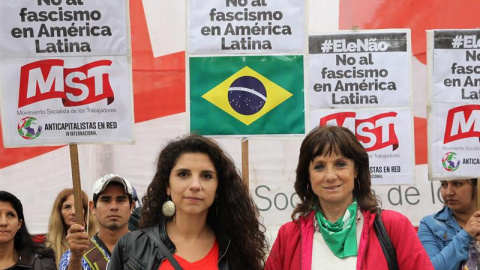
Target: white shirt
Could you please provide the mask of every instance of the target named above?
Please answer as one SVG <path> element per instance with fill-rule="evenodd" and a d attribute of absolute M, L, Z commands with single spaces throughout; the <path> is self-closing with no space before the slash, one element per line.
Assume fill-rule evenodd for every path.
<path fill-rule="evenodd" d="M 314 235 L 312 251 L 312 270 L 328 270 L 351 269 L 356 269 L 357 256 L 353 256 L 341 259 L 334 255 L 324 240 L 321 233 L 319 231 L 315 231 Z M 357 248 L 358 248 L 360 240 L 362 230 L 364 222 L 363 214 L 359 211 L 358 219 L 356 226 Z"/>

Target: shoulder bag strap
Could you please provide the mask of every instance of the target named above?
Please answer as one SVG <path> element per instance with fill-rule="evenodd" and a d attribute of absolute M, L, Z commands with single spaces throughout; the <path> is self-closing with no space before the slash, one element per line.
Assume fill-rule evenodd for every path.
<path fill-rule="evenodd" d="M 159 227 L 148 227 L 150 228 L 146 228 L 143 230 L 146 234 L 156 245 L 166 257 L 175 270 L 183 270 L 170 251 L 160 239 L 158 235 L 152 230 L 156 229 L 159 230 Z"/>
<path fill-rule="evenodd" d="M 96 270 L 101 269 L 106 269 L 107 264 L 109 260 L 97 243 L 90 239 L 89 249 L 84 253 L 83 257 L 88 264 L 91 268 Z"/>
<path fill-rule="evenodd" d="M 386 259 L 390 270 L 398 270 L 398 264 L 395 249 L 385 228 L 381 218 L 381 209 L 379 208 L 376 214 L 374 222 L 374 229 L 381 246 Z"/>

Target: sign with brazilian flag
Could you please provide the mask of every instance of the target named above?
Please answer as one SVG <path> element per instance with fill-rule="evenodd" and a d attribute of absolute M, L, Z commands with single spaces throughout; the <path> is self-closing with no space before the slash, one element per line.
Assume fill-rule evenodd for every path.
<path fill-rule="evenodd" d="M 274 134 L 305 134 L 304 77 L 304 59 L 302 55 L 278 55 L 274 56 L 233 56 L 211 57 L 189 57 L 190 115 L 190 132 L 205 135 L 251 135 Z"/>

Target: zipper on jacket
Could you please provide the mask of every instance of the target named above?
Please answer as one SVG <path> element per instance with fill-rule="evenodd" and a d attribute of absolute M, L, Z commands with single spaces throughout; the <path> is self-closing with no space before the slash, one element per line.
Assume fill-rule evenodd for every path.
<path fill-rule="evenodd" d="M 303 227 L 301 223 L 301 222 L 298 223 L 300 234 L 300 240 L 299 238 L 300 244 L 300 248 L 301 252 L 300 257 L 300 270 L 302 270 L 303 262 L 302 258 L 303 250 Z M 312 255 L 313 257 L 313 253 L 312 251 Z M 314 237 L 314 235 L 311 236 Z"/>
<path fill-rule="evenodd" d="M 221 260 L 222 259 L 225 257 L 231 242 L 229 239 L 228 242 L 226 249 L 225 247 L 225 250 L 221 256 L 218 260 L 218 265 Z"/>
<path fill-rule="evenodd" d="M 140 270 L 138 268 L 129 261 L 127 261 L 126 264 L 130 270 Z"/>

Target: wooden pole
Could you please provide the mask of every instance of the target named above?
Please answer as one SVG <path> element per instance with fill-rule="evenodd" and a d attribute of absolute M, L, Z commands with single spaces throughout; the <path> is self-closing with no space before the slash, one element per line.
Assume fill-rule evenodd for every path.
<path fill-rule="evenodd" d="M 479 184 L 480 178 L 477 178 L 477 211 L 479 211 L 480 209 L 480 186 Z"/>
<path fill-rule="evenodd" d="M 77 144 L 69 144 L 71 164 L 73 186 L 74 202 L 75 211 L 77 224 L 85 226 L 84 219 L 84 212 L 82 200 L 82 191 L 81 186 L 79 166 L 78 149 Z"/>
<path fill-rule="evenodd" d="M 249 165 L 248 154 L 249 156 L 248 147 L 248 139 L 244 137 L 242 140 L 241 144 L 242 150 L 242 177 L 244 185 L 248 188 L 247 189 L 249 188 Z"/>
<path fill-rule="evenodd" d="M 479 211 L 480 209 L 480 186 L 479 184 L 480 178 L 477 178 L 477 211 Z M 480 251 L 480 241 L 478 240 L 476 240 L 474 245 L 475 245 L 476 248 L 479 253 Z"/>

